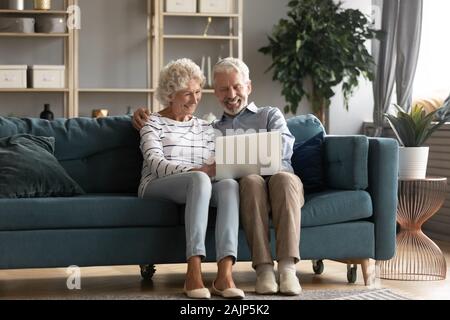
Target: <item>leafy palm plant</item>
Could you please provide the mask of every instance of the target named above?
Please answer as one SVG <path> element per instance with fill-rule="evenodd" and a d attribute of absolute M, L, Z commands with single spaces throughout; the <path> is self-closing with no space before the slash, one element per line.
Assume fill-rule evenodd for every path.
<path fill-rule="evenodd" d="M 403 108 L 396 104 L 394 104 L 398 114 L 394 115 L 386 113 L 385 116 L 398 139 L 404 147 L 421 147 L 432 134 L 441 126 L 446 122 L 450 120 L 450 96 L 442 107 L 427 114 L 423 106 L 419 104 L 414 105 L 408 114 Z"/>

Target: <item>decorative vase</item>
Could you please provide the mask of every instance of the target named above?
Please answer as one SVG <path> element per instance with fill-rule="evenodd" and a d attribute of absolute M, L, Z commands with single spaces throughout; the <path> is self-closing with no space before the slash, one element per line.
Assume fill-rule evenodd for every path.
<path fill-rule="evenodd" d="M 50 10 L 51 8 L 51 0 L 34 0 L 34 9 L 37 10 Z"/>
<path fill-rule="evenodd" d="M 107 109 L 94 109 L 92 113 L 92 117 L 94 118 L 98 118 L 107 117 L 109 113 L 109 110 Z"/>
<path fill-rule="evenodd" d="M 40 117 L 41 119 L 45 119 L 50 121 L 54 120 L 54 115 L 52 111 L 50 109 L 50 104 L 45 104 L 44 106 L 44 110 L 45 111 L 41 112 Z"/>
<path fill-rule="evenodd" d="M 403 180 L 414 179 L 426 179 L 426 174 L 429 151 L 429 147 L 399 147 L 399 179 Z"/>

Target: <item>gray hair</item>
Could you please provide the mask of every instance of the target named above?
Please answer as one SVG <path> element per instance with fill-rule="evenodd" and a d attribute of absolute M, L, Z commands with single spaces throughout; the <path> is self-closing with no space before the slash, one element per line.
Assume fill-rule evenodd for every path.
<path fill-rule="evenodd" d="M 169 63 L 160 71 L 158 87 L 156 90 L 156 98 L 165 107 L 169 106 L 171 95 L 179 91 L 187 88 L 189 81 L 194 80 L 198 80 L 202 88 L 205 84 L 205 77 L 199 66 L 191 60 L 186 58 L 182 58 Z"/>
<path fill-rule="evenodd" d="M 242 77 L 246 83 L 250 81 L 250 72 L 248 67 L 242 60 L 235 58 L 231 57 L 227 57 L 217 62 L 213 70 L 213 74 L 214 80 L 217 73 L 225 72 L 227 73 L 231 71 L 237 71 Z"/>

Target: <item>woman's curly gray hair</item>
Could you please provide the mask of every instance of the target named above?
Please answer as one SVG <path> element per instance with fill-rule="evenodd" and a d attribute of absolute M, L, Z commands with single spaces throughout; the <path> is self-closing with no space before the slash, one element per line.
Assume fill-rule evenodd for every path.
<path fill-rule="evenodd" d="M 182 58 L 168 63 L 160 72 L 158 87 L 156 91 L 156 98 L 165 107 L 169 106 L 172 95 L 179 91 L 187 88 L 190 80 L 198 80 L 202 88 L 205 84 L 205 77 L 199 66 L 191 60 L 186 58 Z"/>

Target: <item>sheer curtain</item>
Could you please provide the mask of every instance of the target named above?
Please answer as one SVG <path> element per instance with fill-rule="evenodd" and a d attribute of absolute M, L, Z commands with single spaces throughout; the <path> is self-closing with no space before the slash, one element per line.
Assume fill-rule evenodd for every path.
<path fill-rule="evenodd" d="M 420 45 L 422 22 L 423 0 L 384 0 L 381 5 L 382 19 L 382 29 L 385 33 L 384 38 L 378 43 L 374 41 L 373 51 L 376 64 L 376 73 L 373 87 L 374 95 L 374 115 L 375 135 L 379 137 L 382 133 L 384 121 L 384 114 L 389 108 L 394 87 L 396 84 L 397 99 L 397 103 L 409 109 L 411 102 L 414 77 L 417 65 Z"/>

